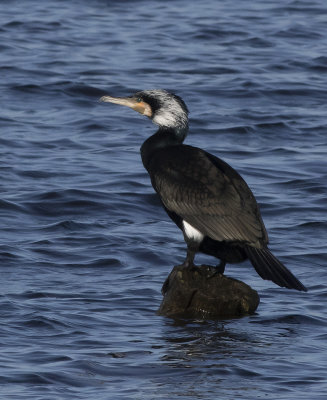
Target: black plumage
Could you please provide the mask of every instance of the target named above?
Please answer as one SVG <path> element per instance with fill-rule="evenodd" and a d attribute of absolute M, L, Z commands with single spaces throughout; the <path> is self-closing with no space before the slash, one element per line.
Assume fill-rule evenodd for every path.
<path fill-rule="evenodd" d="M 264 279 L 271 280 L 280 286 L 305 291 L 306 289 L 302 284 L 268 249 L 268 236 L 254 195 L 242 177 L 230 166 L 220 159 L 202 149 L 182 144 L 188 131 L 188 110 L 182 99 L 177 96 L 162 90 L 141 91 L 128 98 L 116 98 L 105 96 L 100 100 L 128 106 L 152 119 L 159 126 L 159 130 L 144 142 L 141 148 L 142 161 L 150 176 L 153 187 L 158 194 L 167 213 L 183 232 L 187 247 L 187 254 L 184 265 L 193 268 L 195 252 L 202 252 L 216 257 L 221 260 L 218 271 L 223 272 L 226 263 L 237 263 L 249 259 L 259 275 Z"/>

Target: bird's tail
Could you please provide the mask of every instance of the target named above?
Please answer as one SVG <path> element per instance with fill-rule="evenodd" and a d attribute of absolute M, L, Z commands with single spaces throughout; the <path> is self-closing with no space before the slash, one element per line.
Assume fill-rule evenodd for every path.
<path fill-rule="evenodd" d="M 284 265 L 272 254 L 268 248 L 264 248 L 260 249 L 249 246 L 246 246 L 245 249 L 247 255 L 258 274 L 264 279 L 273 281 L 275 283 L 280 286 L 301 291 L 308 291 L 305 287 Z"/>

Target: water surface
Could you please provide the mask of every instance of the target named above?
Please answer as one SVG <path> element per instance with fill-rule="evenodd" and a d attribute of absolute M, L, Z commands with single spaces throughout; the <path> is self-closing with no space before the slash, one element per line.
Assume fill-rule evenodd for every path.
<path fill-rule="evenodd" d="M 0 17 L 0 79 L 2 103 L 0 118 L 1 186 L 0 209 L 0 307 L 0 375 L 2 399 L 181 399 L 326 399 L 326 386 L 327 216 L 326 106 L 327 92 L 327 6 L 323 0 L 251 1 L 148 1 L 13 1 L 2 1 Z M 306 294 L 280 288 L 259 278 L 249 263 L 227 267 L 226 273 L 253 286 L 262 298 L 255 316 L 221 321 L 176 321 L 156 316 L 162 283 L 173 266 L 183 260 L 185 249 L 181 233 L 161 209 L 139 157 L 139 146 L 155 129 L 151 122 L 130 110 L 97 102 L 102 94 L 127 95 L 138 89 L 165 88 L 182 96 L 190 110 L 190 134 L 186 142 L 203 148 L 226 160 L 243 175 L 257 196 L 270 237 L 271 249 L 310 290 Z M 214 262 L 202 255 L 197 262 Z"/>

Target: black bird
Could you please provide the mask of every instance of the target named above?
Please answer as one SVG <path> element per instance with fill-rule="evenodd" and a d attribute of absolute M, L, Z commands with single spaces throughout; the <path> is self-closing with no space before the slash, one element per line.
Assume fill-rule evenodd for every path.
<path fill-rule="evenodd" d="M 221 260 L 216 270 L 223 273 L 226 263 L 237 263 L 249 259 L 257 272 L 263 279 L 271 280 L 279 286 L 303 291 L 307 290 L 302 284 L 268 249 L 268 236 L 254 195 L 242 177 L 227 163 L 202 149 L 182 144 L 188 132 L 188 110 L 182 98 L 163 89 L 140 91 L 126 98 L 105 96 L 99 100 L 127 106 L 148 117 L 159 126 L 158 131 L 144 142 L 141 148 L 142 161 L 150 176 L 153 187 L 160 197 L 163 206 L 170 217 L 182 231 L 187 245 L 187 255 L 183 265 L 187 267 L 194 267 L 194 257 L 197 252 L 202 252 L 216 257 Z"/>

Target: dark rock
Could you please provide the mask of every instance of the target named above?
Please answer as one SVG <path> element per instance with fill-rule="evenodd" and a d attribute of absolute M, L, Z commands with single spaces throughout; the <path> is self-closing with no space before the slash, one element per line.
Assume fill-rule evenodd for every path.
<path fill-rule="evenodd" d="M 242 282 L 225 276 L 216 272 L 215 267 L 203 265 L 202 266 L 193 268 L 186 268 L 183 266 L 175 266 L 164 283 L 162 290 L 164 297 L 157 314 L 172 317 L 198 318 L 205 319 L 248 315 L 254 313 L 258 306 L 260 299 L 258 293 L 249 286 Z"/>

